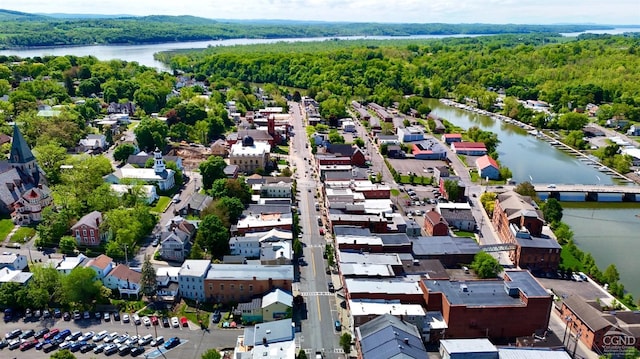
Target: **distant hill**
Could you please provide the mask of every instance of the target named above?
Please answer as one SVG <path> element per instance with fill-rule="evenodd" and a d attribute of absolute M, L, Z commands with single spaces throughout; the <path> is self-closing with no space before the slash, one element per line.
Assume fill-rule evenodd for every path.
<path fill-rule="evenodd" d="M 21 12 L 12 10 L 0 9 L 0 22 L 9 21 L 13 21 L 36 20 L 44 20 L 48 17 L 40 15 Z"/>
<path fill-rule="evenodd" d="M 124 14 L 79 14 L 57 13 L 42 13 L 37 15 L 48 17 L 54 19 L 113 19 L 127 17 L 135 17 L 134 15 Z"/>

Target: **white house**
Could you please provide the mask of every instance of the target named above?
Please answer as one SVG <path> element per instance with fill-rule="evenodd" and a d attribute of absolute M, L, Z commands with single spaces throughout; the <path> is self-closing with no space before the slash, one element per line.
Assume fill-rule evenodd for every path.
<path fill-rule="evenodd" d="M 346 120 L 342 122 L 342 130 L 345 132 L 356 132 L 356 127 L 354 122 L 350 120 Z"/>
<path fill-rule="evenodd" d="M 79 144 L 82 151 L 101 149 L 105 149 L 107 147 L 106 136 L 101 134 L 89 134 L 84 138 L 79 141 Z"/>
<path fill-rule="evenodd" d="M 211 260 L 185 260 L 180 269 L 178 277 L 179 281 L 179 289 L 182 297 L 195 300 L 204 300 L 205 296 L 204 289 L 204 280 L 211 266 Z"/>
<path fill-rule="evenodd" d="M 156 269 L 156 273 L 157 289 L 156 294 L 163 300 L 173 302 L 178 298 L 179 290 L 178 278 L 180 269 L 179 267 L 160 267 Z"/>
<path fill-rule="evenodd" d="M 56 270 L 62 274 L 69 274 L 72 270 L 81 265 L 88 262 L 89 260 L 85 255 L 80 254 L 76 257 L 71 257 L 65 256 L 62 261 L 59 262 L 56 268 Z"/>
<path fill-rule="evenodd" d="M 102 254 L 97 257 L 89 260 L 85 265 L 85 267 L 91 268 L 95 270 L 97 274 L 99 280 L 103 280 L 111 271 L 114 265 L 113 259 L 103 254 Z"/>
<path fill-rule="evenodd" d="M 156 187 L 152 185 L 129 185 L 115 184 L 111 184 L 110 188 L 120 197 L 124 196 L 126 194 L 135 193 L 139 194 L 143 196 L 146 204 L 150 205 L 158 199 L 159 199 L 159 195 L 157 194 Z"/>
<path fill-rule="evenodd" d="M 138 298 L 141 288 L 141 273 L 137 272 L 122 264 L 119 264 L 104 278 L 103 282 L 104 286 L 113 290 L 118 290 L 121 296 L 125 294 L 129 296 L 134 295 Z"/>
<path fill-rule="evenodd" d="M 8 268 L 2 268 L 0 271 L 0 284 L 14 282 L 24 285 L 30 280 L 33 275 L 33 273 L 28 272 L 24 272 L 20 270 L 12 270 Z"/>
<path fill-rule="evenodd" d="M 5 268 L 12 270 L 20 270 L 18 271 L 24 270 L 27 266 L 27 257 L 24 255 L 12 253 L 0 255 L 0 269 Z"/>

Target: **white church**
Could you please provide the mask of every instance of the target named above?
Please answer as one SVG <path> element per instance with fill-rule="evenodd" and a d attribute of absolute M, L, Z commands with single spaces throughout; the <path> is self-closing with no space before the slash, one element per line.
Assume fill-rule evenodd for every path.
<path fill-rule="evenodd" d="M 117 169 L 114 173 L 105 176 L 105 181 L 110 183 L 117 184 L 122 183 L 124 179 L 142 182 L 149 184 L 157 185 L 160 191 L 166 191 L 174 187 L 175 183 L 175 171 L 166 168 L 166 167 L 162 154 L 157 147 L 154 152 L 154 163 L 153 168 L 136 168 L 129 164 Z"/>

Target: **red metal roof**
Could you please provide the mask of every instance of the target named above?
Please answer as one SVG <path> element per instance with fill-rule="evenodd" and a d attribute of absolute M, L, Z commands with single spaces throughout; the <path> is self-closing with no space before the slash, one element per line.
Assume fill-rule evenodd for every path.
<path fill-rule="evenodd" d="M 478 168 L 483 169 L 487 167 L 492 166 L 498 169 L 500 168 L 497 162 L 492 158 L 487 155 L 484 155 L 476 160 L 476 164 Z"/>

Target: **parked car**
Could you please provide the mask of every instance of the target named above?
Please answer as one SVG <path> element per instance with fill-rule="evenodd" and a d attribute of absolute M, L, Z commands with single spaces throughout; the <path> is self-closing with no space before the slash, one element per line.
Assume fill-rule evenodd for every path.
<path fill-rule="evenodd" d="M 215 323 L 219 323 L 221 319 L 221 314 L 219 310 L 217 310 L 213 312 L 212 321 Z"/>
<path fill-rule="evenodd" d="M 78 341 L 87 341 L 93 339 L 95 332 L 93 331 L 88 331 L 90 332 L 86 332 L 85 334 L 80 337 L 79 337 Z"/>
<path fill-rule="evenodd" d="M 67 341 L 72 341 L 77 339 L 81 337 L 82 336 L 82 332 L 80 331 L 76 331 L 72 333 L 66 338 L 64 339 Z"/>
<path fill-rule="evenodd" d="M 170 325 L 169 318 L 165 317 L 162 317 L 162 321 L 163 327 L 167 328 L 171 326 Z"/>
<path fill-rule="evenodd" d="M 54 338 L 55 341 L 61 341 L 65 339 L 71 334 L 71 333 L 70 329 L 65 329 L 57 334 Z"/>
<path fill-rule="evenodd" d="M 119 355 L 122 356 L 126 355 L 130 353 L 132 348 L 130 345 L 122 345 L 118 350 Z"/>
<path fill-rule="evenodd" d="M 5 339 L 4 339 L 0 341 L 0 349 L 2 349 L 8 346 L 10 342 Z"/>
<path fill-rule="evenodd" d="M 120 321 L 121 317 L 120 319 L 120 313 L 118 312 L 113 312 L 113 319 L 116 321 Z"/>
<path fill-rule="evenodd" d="M 75 320 L 79 320 L 83 317 L 82 316 L 79 311 L 74 311 L 73 314 L 73 319 Z"/>
<path fill-rule="evenodd" d="M 20 329 L 15 329 L 5 334 L 5 338 L 8 339 L 14 339 L 18 337 L 22 334 L 22 330 Z"/>
<path fill-rule="evenodd" d="M 34 334 L 34 338 L 37 339 L 43 338 L 48 332 L 49 334 L 50 329 L 48 328 L 43 328 Z"/>
<path fill-rule="evenodd" d="M 328 282 L 328 291 L 331 293 L 335 292 L 335 288 L 333 283 L 332 282 Z"/>
<path fill-rule="evenodd" d="M 147 327 L 151 325 L 151 319 L 150 321 L 149 317 L 145 316 L 143 317 L 142 318 L 142 322 L 146 327 L 147 325 Z"/>
<path fill-rule="evenodd" d="M 107 322 L 111 320 L 111 316 L 110 316 L 109 312 L 105 312 L 103 315 L 103 320 Z"/>
<path fill-rule="evenodd" d="M 156 316 L 152 316 L 151 318 L 150 316 L 151 322 L 154 325 L 158 325 L 159 323 L 158 317 Z"/>
<path fill-rule="evenodd" d="M 59 346 L 60 349 L 68 349 L 73 343 L 73 341 L 63 341 Z"/>
<path fill-rule="evenodd" d="M 53 316 L 56 318 L 60 318 L 62 317 L 62 313 L 60 309 L 56 308 L 55 308 L 53 312 Z"/>
<path fill-rule="evenodd" d="M 76 352 L 80 350 L 83 346 L 87 345 L 87 342 L 85 341 L 79 341 L 72 343 L 69 349 L 72 352 Z"/>
<path fill-rule="evenodd" d="M 188 327 L 188 319 L 186 317 L 182 317 L 181 316 L 180 321 L 183 327 Z"/>
<path fill-rule="evenodd" d="M 89 311 L 85 311 L 83 314 L 83 319 L 87 320 L 91 318 L 91 315 Z"/>
<path fill-rule="evenodd" d="M 130 355 L 133 357 L 135 357 L 145 352 L 145 348 L 141 346 L 139 346 L 132 348 L 130 351 Z"/>
<path fill-rule="evenodd" d="M 93 343 L 89 343 L 84 345 L 83 345 L 80 350 L 81 353 L 86 353 L 93 350 L 97 347 L 97 345 Z"/>
<path fill-rule="evenodd" d="M 132 319 L 135 325 L 140 325 L 141 323 L 141 322 L 140 318 L 138 314 L 133 314 Z"/>
<path fill-rule="evenodd" d="M 128 323 L 130 322 L 130 318 L 128 314 L 123 314 L 122 317 L 122 322 L 124 323 Z"/>
<path fill-rule="evenodd" d="M 104 330 L 98 333 L 93 336 L 93 341 L 96 342 L 102 341 L 108 334 L 108 331 Z"/>
<path fill-rule="evenodd" d="M 105 350 L 103 349 L 109 345 L 110 344 L 98 344 L 93 350 L 93 352 L 96 354 L 101 353 Z"/>
<path fill-rule="evenodd" d="M 164 348 L 166 349 L 170 349 L 180 344 L 180 339 L 177 337 L 173 337 L 168 340 L 168 341 L 164 343 Z"/>
<path fill-rule="evenodd" d="M 43 318 L 49 318 L 51 317 L 51 313 L 48 309 L 44 309 L 42 314 Z"/>
<path fill-rule="evenodd" d="M 30 329 L 25 331 L 18 337 L 22 340 L 24 340 L 34 336 L 35 332 L 33 329 Z"/>
<path fill-rule="evenodd" d="M 64 312 L 63 316 L 63 320 L 65 321 L 69 321 L 71 320 L 71 316 L 69 312 Z"/>
<path fill-rule="evenodd" d="M 111 355 L 117 352 L 119 347 L 113 344 L 111 344 L 104 347 L 104 351 L 103 351 L 106 356 Z"/>
<path fill-rule="evenodd" d="M 111 342 L 118 337 L 119 334 L 116 332 L 112 332 L 103 339 L 103 340 L 105 343 L 109 343 Z"/>
<path fill-rule="evenodd" d="M 44 353 L 48 353 L 56 349 L 58 346 L 57 342 L 53 342 L 47 343 L 42 346 L 42 350 Z"/>
<path fill-rule="evenodd" d="M 146 335 L 139 339 L 137 344 L 140 346 L 143 346 L 149 344 L 153 339 L 153 335 L 149 334 Z"/>
<path fill-rule="evenodd" d="M 341 331 L 342 329 L 341 322 L 338 320 L 337 319 L 334 323 L 335 330 L 337 331 Z"/>
<path fill-rule="evenodd" d="M 21 351 L 25 351 L 34 347 L 40 342 L 36 339 L 31 339 L 33 340 L 26 341 L 21 344 L 19 348 L 20 348 Z"/>
<path fill-rule="evenodd" d="M 158 337 L 151 341 L 150 345 L 153 347 L 156 347 L 164 343 L 164 337 L 162 336 L 158 336 Z"/>
<path fill-rule="evenodd" d="M 45 340 L 54 339 L 55 336 L 60 332 L 59 329 L 55 328 L 50 330 L 45 334 L 43 335 L 43 339 Z"/>
<path fill-rule="evenodd" d="M 19 348 L 22 343 L 22 341 L 18 339 L 14 339 L 10 341 L 8 347 L 10 350 L 14 350 L 18 348 Z"/>

